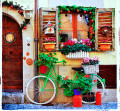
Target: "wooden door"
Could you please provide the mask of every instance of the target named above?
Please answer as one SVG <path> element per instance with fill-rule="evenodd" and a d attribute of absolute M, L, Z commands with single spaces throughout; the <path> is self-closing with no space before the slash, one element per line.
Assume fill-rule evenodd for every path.
<path fill-rule="evenodd" d="M 2 89 L 5 90 L 22 90 L 23 86 L 23 65 L 22 54 L 23 50 L 22 43 L 22 35 L 19 31 L 20 26 L 19 25 L 16 21 L 6 15 L 3 15 L 2 24 L 2 78 L 3 82 Z"/>

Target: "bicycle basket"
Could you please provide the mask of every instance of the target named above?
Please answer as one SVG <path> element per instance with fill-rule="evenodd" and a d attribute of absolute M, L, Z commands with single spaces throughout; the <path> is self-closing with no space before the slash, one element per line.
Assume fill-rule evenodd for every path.
<path fill-rule="evenodd" d="M 95 64 L 97 65 L 82 65 L 82 66 L 84 70 L 85 74 L 91 74 L 96 73 L 94 74 L 99 73 L 99 64 Z"/>

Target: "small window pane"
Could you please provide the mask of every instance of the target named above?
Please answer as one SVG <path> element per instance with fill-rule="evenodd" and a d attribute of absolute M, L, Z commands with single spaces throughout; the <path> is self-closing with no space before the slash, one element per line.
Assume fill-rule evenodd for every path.
<path fill-rule="evenodd" d="M 88 39 L 88 34 L 89 26 L 88 26 L 84 16 L 79 14 L 78 13 L 77 20 L 77 32 L 78 40 L 84 39 Z"/>
<path fill-rule="evenodd" d="M 68 36 L 68 40 L 71 40 L 73 36 L 73 32 L 72 23 L 72 14 L 61 14 L 61 18 L 62 24 L 61 30 L 62 34 L 67 34 Z"/>
<path fill-rule="evenodd" d="M 13 33 L 8 33 L 7 35 L 6 33 L 5 40 L 6 42 L 11 43 L 15 40 L 15 37 Z"/>

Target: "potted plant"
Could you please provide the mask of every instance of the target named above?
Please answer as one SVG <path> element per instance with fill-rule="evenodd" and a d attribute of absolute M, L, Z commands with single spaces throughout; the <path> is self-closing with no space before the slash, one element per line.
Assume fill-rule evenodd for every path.
<path fill-rule="evenodd" d="M 110 40 L 108 39 L 104 39 L 102 43 L 100 43 L 100 50 L 103 51 L 109 51 L 111 47 L 111 43 L 107 42 Z"/>
<path fill-rule="evenodd" d="M 67 78 L 69 77 L 67 76 L 68 77 L 63 77 L 60 75 L 58 75 L 57 79 L 61 85 L 61 88 L 64 88 L 64 95 L 70 97 L 74 95 L 74 92 L 72 86 L 71 88 L 72 84 L 72 80 Z"/>
<path fill-rule="evenodd" d="M 88 75 L 84 75 L 84 74 L 80 76 L 79 76 L 77 80 L 75 82 L 74 80 L 75 84 L 74 83 L 73 88 L 77 88 L 73 90 L 75 91 L 76 90 L 78 91 L 74 93 L 80 94 L 81 93 L 83 101 L 91 102 L 95 101 L 95 93 L 93 92 L 91 92 L 93 85 L 92 80 L 93 82 L 93 78 L 92 78 Z"/>
<path fill-rule="evenodd" d="M 64 42 L 63 47 L 64 48 L 60 49 L 61 53 L 65 55 L 66 55 L 67 58 L 80 58 L 84 56 L 80 56 L 83 55 L 85 56 L 83 57 L 87 56 L 86 57 L 90 54 L 85 53 L 86 52 L 90 52 L 91 50 L 90 45 L 91 41 L 90 43 L 86 45 L 85 43 L 84 45 L 82 41 L 78 42 L 80 41 L 77 41 L 77 39 L 73 39 L 71 40 L 66 41 L 68 42 Z M 85 54 L 81 54 L 81 52 L 85 52 L 83 53 Z"/>
<path fill-rule="evenodd" d="M 56 39 L 52 38 L 45 38 L 44 46 L 46 50 L 51 51 L 54 49 L 55 49 L 56 41 Z"/>
<path fill-rule="evenodd" d="M 39 58 L 36 62 L 35 60 L 35 64 L 36 66 L 40 66 L 40 73 L 46 73 L 48 67 L 50 67 L 50 65 L 56 61 L 58 61 L 58 58 L 52 56 L 57 54 L 55 53 L 51 54 L 53 53 L 46 54 L 41 52 L 39 54 Z"/>
<path fill-rule="evenodd" d="M 73 96 L 75 92 L 77 95 L 78 93 L 85 94 L 86 92 L 90 92 L 92 89 L 93 84 L 92 83 L 92 78 L 89 77 L 89 75 L 85 76 L 87 75 L 84 74 L 80 75 L 77 79 L 73 81 L 73 80 L 67 78 L 66 80 L 66 77 L 62 77 L 60 74 L 58 77 L 58 79 L 61 84 L 61 88 L 64 88 L 64 94 L 67 96 Z"/>

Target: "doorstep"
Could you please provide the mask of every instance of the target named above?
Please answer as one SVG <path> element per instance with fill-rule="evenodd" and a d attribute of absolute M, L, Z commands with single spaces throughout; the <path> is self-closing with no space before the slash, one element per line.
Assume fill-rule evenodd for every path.
<path fill-rule="evenodd" d="M 2 92 L 2 103 L 5 104 L 23 104 L 24 102 L 24 94 L 20 92 Z"/>

